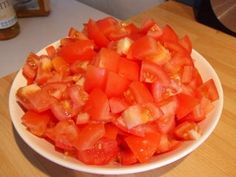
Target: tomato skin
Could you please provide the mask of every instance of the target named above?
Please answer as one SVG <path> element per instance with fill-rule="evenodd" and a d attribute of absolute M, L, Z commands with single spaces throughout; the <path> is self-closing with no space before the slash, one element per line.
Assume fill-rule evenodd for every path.
<path fill-rule="evenodd" d="M 149 19 L 145 21 L 144 21 L 141 26 L 139 32 L 143 34 L 145 34 L 156 24 L 154 20 L 153 19 Z"/>
<path fill-rule="evenodd" d="M 138 63 L 137 62 L 128 60 L 124 58 L 121 58 L 120 62 L 119 63 L 118 70 L 118 74 L 121 76 L 126 78 L 130 80 L 139 80 L 139 76 L 140 68 Z"/>
<path fill-rule="evenodd" d="M 219 99 L 219 97 L 216 86 L 213 79 L 209 79 L 208 81 L 204 82 L 201 86 L 197 88 L 196 92 L 196 96 L 199 98 L 203 97 L 204 96 L 212 101 L 214 101 L 218 99 Z"/>
<path fill-rule="evenodd" d="M 89 92 L 95 88 L 98 88 L 103 89 L 105 87 L 106 75 L 106 70 L 103 68 L 99 68 L 92 65 L 89 65 L 87 69 L 86 75 L 85 76 L 85 80 L 84 87 L 87 92 Z"/>
<path fill-rule="evenodd" d="M 111 160 L 117 156 L 118 152 L 118 148 L 117 143 L 115 140 L 104 138 L 102 138 L 96 142 L 92 148 L 82 151 L 78 151 L 78 152 L 77 156 L 79 160 L 86 164 L 91 165 L 103 165 L 108 164 Z"/>
<path fill-rule="evenodd" d="M 188 95 L 180 93 L 181 94 L 177 94 L 178 104 L 179 104 L 176 111 L 176 115 L 178 119 L 179 119 L 185 116 L 193 110 L 195 106 L 199 104 L 199 99 L 198 99 L 193 96 Z"/>
<path fill-rule="evenodd" d="M 138 81 L 133 81 L 129 86 L 130 89 L 134 96 L 137 103 L 144 103 L 153 102 L 153 98 L 150 92 L 146 86 L 142 83 Z"/>
<path fill-rule="evenodd" d="M 95 44 L 99 47 L 106 47 L 108 45 L 109 41 L 105 36 L 102 31 L 101 31 L 96 23 L 96 22 L 91 19 L 88 22 L 87 27 L 87 31 L 89 39 L 90 39 L 94 40 Z"/>
<path fill-rule="evenodd" d="M 53 58 L 56 54 L 56 50 L 54 46 L 51 45 L 47 47 L 46 50 L 47 53 L 50 58 Z"/>
<path fill-rule="evenodd" d="M 92 90 L 89 96 L 88 100 L 85 105 L 84 111 L 86 111 L 90 115 L 92 120 L 102 121 L 110 119 L 109 114 L 110 114 L 110 110 L 109 103 L 107 96 L 102 90 L 98 89 L 93 89 L 95 90 Z"/>
<path fill-rule="evenodd" d="M 138 161 L 142 163 L 148 161 L 153 155 L 155 153 L 160 140 L 160 134 L 158 133 L 148 133 L 144 136 L 146 137 L 139 137 L 132 135 L 131 135 L 124 139 L 127 143 L 129 147 L 134 154 Z"/>
<path fill-rule="evenodd" d="M 125 150 L 127 151 L 121 151 L 119 154 L 120 163 L 123 165 L 131 165 L 137 163 L 138 161 L 134 154 L 129 150 Z"/>
<path fill-rule="evenodd" d="M 22 119 L 22 123 L 30 130 L 30 132 L 37 136 L 43 136 L 47 128 L 47 126 L 52 116 L 50 112 L 45 112 L 39 113 L 32 111 L 27 111 L 23 116 L 21 119 Z"/>
<path fill-rule="evenodd" d="M 75 145 L 76 149 L 80 151 L 92 148 L 93 145 L 101 138 L 105 135 L 105 130 L 104 123 L 88 123 L 81 129 L 78 135 L 78 139 L 76 140 Z"/>
<path fill-rule="evenodd" d="M 113 32 L 117 30 L 117 27 L 118 21 L 112 17 L 108 17 L 101 19 L 97 21 L 96 22 L 97 25 L 101 32 L 107 37 L 109 37 L 109 35 Z"/>
<path fill-rule="evenodd" d="M 128 87 L 130 82 L 129 80 L 118 75 L 117 73 L 113 72 L 108 72 L 107 77 L 105 88 L 105 92 L 108 97 L 108 98 L 117 96 L 121 96 L 125 90 L 127 90 Z"/>
<path fill-rule="evenodd" d="M 120 58 L 120 56 L 114 51 L 106 48 L 102 48 L 99 52 L 97 56 L 98 62 L 98 67 L 107 69 L 107 70 L 115 72 L 117 71 L 118 66 Z"/>
<path fill-rule="evenodd" d="M 85 34 L 77 30 L 73 27 L 72 27 L 69 29 L 68 36 L 70 38 L 81 40 L 87 40 L 88 38 Z"/>
<path fill-rule="evenodd" d="M 94 54 L 94 43 L 90 40 L 78 40 L 68 45 L 62 46 L 60 49 L 58 54 L 63 58 L 66 62 L 71 63 L 75 62 L 77 60 L 88 60 L 92 58 L 93 58 Z"/>
<path fill-rule="evenodd" d="M 179 40 L 179 44 L 187 50 L 189 54 L 191 54 L 192 48 L 192 44 L 188 36 L 189 35 L 184 35 L 184 37 Z"/>
<path fill-rule="evenodd" d="M 128 59 L 133 59 L 142 60 L 149 56 L 153 54 L 157 51 L 157 45 L 155 39 L 152 38 L 147 36 L 143 36 L 135 41 L 134 42 L 130 47 L 127 56 Z"/>
<path fill-rule="evenodd" d="M 162 35 L 161 35 L 159 40 L 163 42 L 171 41 L 172 42 L 178 42 L 178 37 L 174 30 L 168 25 L 164 26 Z"/>

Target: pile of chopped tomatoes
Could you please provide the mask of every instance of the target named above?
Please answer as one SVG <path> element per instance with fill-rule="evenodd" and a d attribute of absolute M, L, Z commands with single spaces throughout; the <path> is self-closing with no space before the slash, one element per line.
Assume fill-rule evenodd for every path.
<path fill-rule="evenodd" d="M 194 61 L 191 57 L 192 45 L 188 36 L 180 38 L 170 26 L 159 27 L 155 21 L 149 19 L 139 27 L 132 23 L 126 23 L 120 22 L 111 17 L 108 17 L 97 21 L 91 19 L 85 24 L 82 32 L 71 28 L 67 37 L 60 40 L 59 47 L 47 46 L 45 55 L 40 56 L 30 53 L 22 70 L 28 84 L 18 89 L 16 95 L 19 103 L 25 111 L 21 121 L 30 132 L 51 142 L 57 150 L 74 157 L 86 164 L 95 165 L 103 165 L 116 162 L 126 165 L 146 162 L 153 156 L 170 151 L 178 147 L 183 141 L 197 139 L 201 134 L 198 122 L 206 118 L 206 114 L 213 110 L 213 102 L 219 98 L 213 79 L 203 82 L 198 71 L 194 66 Z"/>

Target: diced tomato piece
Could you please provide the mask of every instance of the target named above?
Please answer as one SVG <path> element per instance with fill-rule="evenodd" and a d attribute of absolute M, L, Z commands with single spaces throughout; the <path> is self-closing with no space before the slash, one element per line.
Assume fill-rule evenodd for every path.
<path fill-rule="evenodd" d="M 133 81 L 129 86 L 130 90 L 134 96 L 135 99 L 137 103 L 144 103 L 153 102 L 153 98 L 152 95 L 147 87 L 141 82 L 137 81 Z"/>
<path fill-rule="evenodd" d="M 51 103 L 50 108 L 52 112 L 57 119 L 61 121 L 62 120 L 68 119 L 74 116 L 74 115 L 78 112 L 73 109 L 73 105 L 71 101 L 69 100 L 64 100 L 60 101 L 55 101 L 52 105 Z"/>
<path fill-rule="evenodd" d="M 132 23 L 130 23 L 124 26 L 124 27 L 126 31 L 127 31 L 129 35 L 135 34 L 139 32 L 139 28 L 134 24 Z"/>
<path fill-rule="evenodd" d="M 184 82 L 185 84 L 191 82 L 193 77 L 193 68 L 194 70 L 193 66 L 189 66 L 187 65 L 183 67 L 183 71 L 181 80 L 183 84 Z"/>
<path fill-rule="evenodd" d="M 50 58 L 53 58 L 56 54 L 57 51 L 56 50 L 54 46 L 51 45 L 47 47 L 46 50 L 47 53 Z"/>
<path fill-rule="evenodd" d="M 104 137 L 111 139 L 116 140 L 116 139 L 118 132 L 118 128 L 114 125 L 110 123 L 106 123 L 105 126 L 105 133 Z"/>
<path fill-rule="evenodd" d="M 162 116 L 162 111 L 153 103 L 145 103 L 147 104 L 139 105 L 134 105 L 129 107 L 123 112 L 122 117 L 128 129 L 130 129 L 137 126 L 137 125 L 144 124 L 151 121 L 155 120 Z"/>
<path fill-rule="evenodd" d="M 157 154 L 168 152 L 175 149 L 179 146 L 181 141 L 179 141 L 169 137 L 167 134 L 161 134 L 160 141 L 159 145 L 158 145 L 156 153 L 159 153 Z"/>
<path fill-rule="evenodd" d="M 219 97 L 217 89 L 213 79 L 209 79 L 208 81 L 204 82 L 201 86 L 197 88 L 196 92 L 196 96 L 199 98 L 203 97 L 203 96 L 211 100 L 211 101 L 215 101 L 215 100 L 219 99 Z"/>
<path fill-rule="evenodd" d="M 38 67 L 36 77 L 35 79 L 36 83 L 41 84 L 39 85 L 46 83 L 48 79 L 49 80 L 52 76 L 52 72 L 51 72 L 53 68 L 51 59 L 47 56 L 41 56 L 40 58 Z"/>
<path fill-rule="evenodd" d="M 50 128 L 46 130 L 45 134 L 50 140 L 54 141 L 56 147 L 66 150 L 73 150 L 75 146 L 74 144 L 78 139 L 79 134 L 79 130 L 72 119 L 65 119 L 67 120 L 62 120 L 57 123 L 55 127 Z"/>
<path fill-rule="evenodd" d="M 131 135 L 124 139 L 127 143 L 129 147 L 134 154 L 137 159 L 142 163 L 148 161 L 153 155 L 155 153 L 160 140 L 160 134 L 158 133 L 148 133 L 144 136 L 146 137 L 139 137 L 132 135 Z"/>
<path fill-rule="evenodd" d="M 77 60 L 88 60 L 92 59 L 95 53 L 94 50 L 94 45 L 93 41 L 89 40 L 78 40 L 72 43 L 61 47 L 58 53 L 58 55 L 62 57 L 65 61 L 71 64 Z"/>
<path fill-rule="evenodd" d="M 172 55 L 173 55 L 177 53 L 183 56 L 188 55 L 188 54 L 187 50 L 178 43 L 172 42 L 165 42 L 164 45 L 170 52 L 171 50 Z"/>
<path fill-rule="evenodd" d="M 111 33 L 117 30 L 117 27 L 118 21 L 112 17 L 108 17 L 101 19 L 97 21 L 96 22 L 97 25 L 101 32 L 107 37 L 109 37 L 110 33 Z"/>
<path fill-rule="evenodd" d="M 154 24 L 149 30 L 147 33 L 147 36 L 149 36 L 157 40 L 159 40 L 159 39 L 162 35 L 163 34 L 163 30 L 156 24 Z"/>
<path fill-rule="evenodd" d="M 132 151 L 128 150 L 124 151 L 121 151 L 119 155 L 120 161 L 121 164 L 124 165 L 130 165 L 134 164 L 138 162 L 137 158 L 135 156 Z"/>
<path fill-rule="evenodd" d="M 129 80 L 125 78 L 118 75 L 117 73 L 113 72 L 108 72 L 107 77 L 107 79 L 105 87 L 105 92 L 108 97 L 121 96 L 125 90 L 127 90 L 128 87 L 130 82 Z"/>
<path fill-rule="evenodd" d="M 99 68 L 92 65 L 88 65 L 87 71 L 86 73 L 84 87 L 86 91 L 90 92 L 92 89 L 97 88 L 103 89 L 105 87 L 106 75 L 106 70 L 103 68 Z"/>
<path fill-rule="evenodd" d="M 192 81 L 189 83 L 189 86 L 191 86 L 191 88 L 195 89 L 199 87 L 199 86 L 203 84 L 202 78 L 201 77 L 197 69 L 195 68 L 194 67 L 193 71 L 192 75 L 193 74 L 192 78 L 193 77 Z"/>
<path fill-rule="evenodd" d="M 38 56 L 35 54 L 31 52 L 28 56 L 22 70 L 22 72 L 24 76 L 25 78 L 26 76 L 26 79 L 34 80 L 34 79 L 36 76 L 38 66 L 39 62 L 39 56 Z"/>
<path fill-rule="evenodd" d="M 177 119 L 178 117 L 179 119 L 185 116 L 193 110 L 195 106 L 199 104 L 199 99 L 198 99 L 193 96 L 180 93 L 178 95 L 177 93 L 178 105 L 176 112 Z"/>
<path fill-rule="evenodd" d="M 53 67 L 57 72 L 64 73 L 69 73 L 69 67 L 68 63 L 61 57 L 57 56 L 53 58 L 52 59 L 52 63 Z"/>
<path fill-rule="evenodd" d="M 69 95 L 74 105 L 80 107 L 84 105 L 88 99 L 88 93 L 86 92 L 85 91 L 82 86 L 76 85 L 74 85 L 68 88 Z"/>
<path fill-rule="evenodd" d="M 119 113 L 123 111 L 128 108 L 129 104 L 126 102 L 124 98 L 120 97 L 113 97 L 109 99 L 109 103 L 112 114 L 113 112 L 114 114 Z"/>
<path fill-rule="evenodd" d="M 63 96 L 63 95 L 67 88 L 67 85 L 64 83 L 49 83 L 47 84 L 42 86 L 42 91 L 47 93 L 48 95 L 52 96 L 57 99 L 60 100 Z"/>
<path fill-rule="evenodd" d="M 73 27 L 72 26 L 69 30 L 68 37 L 73 38 L 80 40 L 87 40 L 88 38 L 85 34 L 77 30 Z"/>
<path fill-rule="evenodd" d="M 90 117 L 88 113 L 84 112 L 85 113 L 79 113 L 76 117 L 76 123 L 77 125 L 84 124 L 88 123 L 90 119 Z"/>
<path fill-rule="evenodd" d="M 157 42 L 153 38 L 146 36 L 144 36 L 134 41 L 134 42 L 130 47 L 127 56 L 128 59 L 136 59 L 141 60 L 145 59 L 149 56 L 154 55 L 157 51 Z"/>
<path fill-rule="evenodd" d="M 121 76 L 126 78 L 130 80 L 139 80 L 139 76 L 140 68 L 138 63 L 137 62 L 128 60 L 124 58 L 122 58 L 119 63 L 118 70 L 118 74 Z"/>
<path fill-rule="evenodd" d="M 159 132 L 165 134 L 172 132 L 176 125 L 175 118 L 175 117 L 173 114 L 171 115 L 164 116 L 160 118 L 156 121 Z"/>
<path fill-rule="evenodd" d="M 89 39 L 92 39 L 98 47 L 106 47 L 108 45 L 109 41 L 105 36 L 101 30 L 100 31 L 98 24 L 97 26 L 96 22 L 91 19 L 88 22 L 87 27 L 87 31 Z"/>
<path fill-rule="evenodd" d="M 144 21 L 141 26 L 140 29 L 140 33 L 145 34 L 157 23 L 152 19 L 147 19 L 149 20 Z"/>
<path fill-rule="evenodd" d="M 22 119 L 22 123 L 26 126 L 29 131 L 37 136 L 43 136 L 47 128 L 47 126 L 52 116 L 50 112 L 45 112 L 39 113 L 32 111 L 28 111 L 23 115 Z"/>
<path fill-rule="evenodd" d="M 84 150 L 92 148 L 95 143 L 106 134 L 105 133 L 104 123 L 88 123 L 80 130 L 77 141 L 75 142 L 75 146 L 77 150 L 82 151 L 80 150 Z"/>
<path fill-rule="evenodd" d="M 98 64 L 97 66 L 101 68 L 104 68 L 110 71 L 116 72 L 117 70 L 120 58 L 119 54 L 112 50 L 106 48 L 102 48 L 99 52 L 97 56 L 97 57 L 99 61 L 98 60 Z"/>
<path fill-rule="evenodd" d="M 127 37 L 126 37 L 124 38 L 123 38 L 118 41 L 117 42 L 115 46 L 116 47 L 114 47 L 118 54 L 119 53 L 121 55 L 127 55 L 128 52 L 131 45 L 132 45 L 133 41 L 133 40 Z"/>
<path fill-rule="evenodd" d="M 180 140 L 194 140 L 198 139 L 201 135 L 200 130 L 198 124 L 194 123 L 196 122 L 185 121 L 184 122 L 176 126 L 174 132 L 175 137 L 179 139 Z"/>
<path fill-rule="evenodd" d="M 118 152 L 118 146 L 116 141 L 111 139 L 106 138 L 102 138 L 95 143 L 94 146 L 89 149 L 87 149 L 83 151 L 78 151 L 78 159 L 84 163 L 90 165 L 103 165 L 108 164 L 111 160 L 117 156 Z"/>
<path fill-rule="evenodd" d="M 92 90 L 89 96 L 89 98 L 84 108 L 86 112 L 88 112 L 91 117 L 92 120 L 96 120 L 101 121 L 105 120 L 110 119 L 109 116 L 110 111 L 109 102 L 107 96 L 102 90 L 98 89 L 93 89 L 95 90 Z"/>
<path fill-rule="evenodd" d="M 144 82 L 151 83 L 157 82 L 157 81 L 165 85 L 168 85 L 169 83 L 169 78 L 167 74 L 163 69 L 162 67 L 154 63 L 147 61 L 142 61 L 140 77 L 140 80 Z"/>
<path fill-rule="evenodd" d="M 191 54 L 192 48 L 192 44 L 188 36 L 189 35 L 185 35 L 184 37 L 179 40 L 179 44 L 187 50 L 189 54 Z"/>
<path fill-rule="evenodd" d="M 174 30 L 168 25 L 167 25 L 165 26 L 164 26 L 162 35 L 161 35 L 159 40 L 163 42 L 168 42 L 166 41 L 170 42 L 168 41 L 174 42 L 178 42 L 178 37 Z"/>

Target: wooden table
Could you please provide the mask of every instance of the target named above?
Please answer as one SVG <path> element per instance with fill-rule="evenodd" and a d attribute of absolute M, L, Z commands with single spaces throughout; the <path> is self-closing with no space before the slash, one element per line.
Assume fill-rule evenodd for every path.
<path fill-rule="evenodd" d="M 169 1 L 161 5 L 154 7 L 129 19 L 139 24 L 143 19 L 152 18 L 162 25 L 167 23 L 174 27 L 179 35 L 189 34 L 194 48 L 207 58 L 207 59 L 216 70 L 222 82 L 225 96 L 225 100 L 223 114 L 220 121 L 215 130 L 205 143 L 187 157 L 180 161 L 163 168 L 143 173 L 126 175 L 123 176 L 149 177 L 153 176 L 172 177 L 231 177 L 236 176 L 236 89 L 236 38 L 230 36 L 195 22 L 191 8 L 172 1 Z M 0 99 L 1 103 L 0 110 L 0 176 L 3 177 L 9 176 L 14 177 L 23 176 L 40 177 L 51 176 L 60 177 L 64 176 L 69 177 L 77 177 L 96 176 L 66 169 L 51 162 L 40 156 L 24 143 L 13 127 L 9 116 L 8 107 L 8 95 L 15 73 L 0 79 Z"/>

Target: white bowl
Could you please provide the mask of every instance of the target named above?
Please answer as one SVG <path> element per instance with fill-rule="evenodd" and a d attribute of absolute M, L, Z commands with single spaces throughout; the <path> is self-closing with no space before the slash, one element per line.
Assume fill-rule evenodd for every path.
<path fill-rule="evenodd" d="M 223 107 L 223 91 L 220 80 L 215 71 L 212 67 L 203 56 L 200 55 L 197 51 L 193 50 L 192 52 L 192 56 L 195 61 L 195 66 L 199 71 L 202 77 L 203 81 L 205 81 L 210 78 L 213 78 L 217 88 L 219 95 L 219 100 L 214 102 L 215 106 L 213 111 L 208 114 L 206 119 L 199 124 L 203 132 L 202 136 L 198 140 L 186 142 L 183 143 L 180 147 L 173 151 L 160 155 L 153 157 L 149 162 L 141 164 L 137 164 L 129 166 L 124 166 L 116 164 L 113 165 L 99 166 L 86 165 L 75 159 L 71 157 L 66 156 L 54 150 L 54 146 L 45 140 L 37 137 L 32 134 L 22 125 L 21 121 L 21 117 L 23 114 L 23 112 L 16 100 L 16 92 L 19 87 L 26 85 L 26 81 L 23 76 L 21 69 L 18 73 L 15 78 L 10 91 L 9 100 L 9 105 L 10 115 L 13 123 L 16 130 L 24 141 L 34 150 L 41 155 L 51 161 L 68 168 L 79 171 L 97 174 L 125 174 L 141 172 L 162 167 L 178 160 L 189 154 L 203 143 L 213 131 L 217 124 L 221 116 L 222 111 Z M 43 54 L 46 52 L 44 48 L 36 54 Z M 59 42 L 58 41 L 50 45 L 58 46 Z"/>

